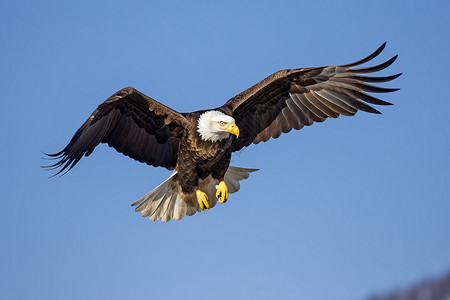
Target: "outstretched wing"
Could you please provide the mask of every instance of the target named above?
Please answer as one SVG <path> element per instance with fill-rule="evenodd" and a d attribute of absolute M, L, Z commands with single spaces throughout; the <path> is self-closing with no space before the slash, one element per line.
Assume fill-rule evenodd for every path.
<path fill-rule="evenodd" d="M 352 67 L 368 62 L 381 53 L 386 44 L 386 42 L 373 53 L 367 57 L 356 62 L 344 65 L 322 67 L 281 70 L 275 73 L 229 100 L 222 108 L 227 111 L 231 110 L 237 125 L 240 129 L 240 137 L 234 141 L 233 151 L 237 151 L 253 143 L 265 142 L 271 138 L 278 138 L 282 132 L 286 133 L 293 129 L 300 129 L 305 126 L 311 125 L 315 122 L 322 122 L 329 117 L 336 118 L 340 115 L 352 116 L 359 110 L 374 113 L 381 113 L 367 104 L 387 105 L 391 104 L 368 94 L 365 92 L 378 93 L 391 92 L 399 89 L 383 88 L 367 84 L 367 82 L 389 82 L 402 74 L 379 77 L 364 76 L 360 74 L 377 72 L 386 68 L 394 62 L 397 55 L 384 63 L 371 67 L 356 69 Z"/>
<path fill-rule="evenodd" d="M 127 87 L 119 91 L 100 104 L 87 120 L 77 131 L 67 146 L 61 151 L 55 154 L 46 154 L 49 156 L 60 161 L 48 167 L 55 169 L 61 168 L 56 174 L 65 173 L 72 169 L 82 157 L 90 155 L 99 143 L 106 143 L 121 153 L 141 162 L 155 166 L 160 166 L 170 169 L 174 169 L 177 159 L 177 151 L 179 142 L 187 122 L 183 115 L 130 87 Z"/>

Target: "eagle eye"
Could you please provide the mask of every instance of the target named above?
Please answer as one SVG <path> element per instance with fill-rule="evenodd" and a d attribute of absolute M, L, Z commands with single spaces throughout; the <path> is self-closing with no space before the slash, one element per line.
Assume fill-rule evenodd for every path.
<path fill-rule="evenodd" d="M 219 123 L 221 126 L 225 125 L 225 122 L 224 121 L 220 121 Z"/>

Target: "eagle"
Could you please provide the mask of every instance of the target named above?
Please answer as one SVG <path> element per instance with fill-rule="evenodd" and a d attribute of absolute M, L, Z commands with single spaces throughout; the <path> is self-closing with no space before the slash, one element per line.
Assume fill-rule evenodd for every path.
<path fill-rule="evenodd" d="M 356 62 L 341 65 L 309 68 L 285 69 L 276 72 L 227 101 L 224 105 L 213 109 L 182 113 L 172 109 L 131 87 L 123 88 L 101 103 L 75 133 L 67 146 L 57 153 L 47 155 L 58 162 L 46 167 L 57 171 L 56 175 L 63 175 L 72 169 L 83 156 L 89 156 L 100 143 L 105 143 L 119 152 L 140 162 L 174 171 L 167 180 L 132 204 L 137 212 L 153 221 L 158 220 L 165 222 L 207 210 L 215 206 L 217 202 L 226 203 L 229 194 L 240 190 L 240 180 L 248 178 L 250 173 L 258 170 L 229 166 L 232 154 L 250 145 L 268 141 L 294 129 L 298 130 L 329 118 L 337 118 L 341 115 L 352 116 L 360 110 L 371 113 L 380 114 L 378 110 L 368 104 L 393 105 L 370 94 L 392 92 L 399 89 L 380 87 L 368 83 L 390 82 L 402 74 L 387 76 L 369 76 L 363 75 L 380 71 L 390 66 L 396 60 L 397 55 L 383 63 L 369 67 L 354 68 L 370 61 L 381 53 L 385 47 L 386 41 L 372 54 Z"/>

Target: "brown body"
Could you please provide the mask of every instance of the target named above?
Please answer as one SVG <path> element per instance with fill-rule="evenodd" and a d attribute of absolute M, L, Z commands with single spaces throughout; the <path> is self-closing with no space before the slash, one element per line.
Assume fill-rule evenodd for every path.
<path fill-rule="evenodd" d="M 231 146 L 235 137 L 230 134 L 230 137 L 220 141 L 215 142 L 207 141 L 201 139 L 197 130 L 198 119 L 202 112 L 197 112 L 186 115 L 186 118 L 190 119 L 192 124 L 181 138 L 178 151 L 178 157 L 175 169 L 177 172 L 176 177 L 181 186 L 182 198 L 186 201 L 190 202 L 195 200 L 195 192 L 199 187 L 199 180 L 203 180 L 210 175 L 219 181 L 223 180 L 231 159 Z"/>

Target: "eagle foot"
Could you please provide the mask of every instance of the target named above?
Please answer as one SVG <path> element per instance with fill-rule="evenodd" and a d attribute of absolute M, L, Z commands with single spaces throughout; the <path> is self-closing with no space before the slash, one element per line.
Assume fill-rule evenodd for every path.
<path fill-rule="evenodd" d="M 227 201 L 228 197 L 228 190 L 227 186 L 223 180 L 221 182 L 220 180 L 218 187 L 217 185 L 216 197 L 220 203 L 224 203 Z"/>
<path fill-rule="evenodd" d="M 210 208 L 210 206 L 208 202 L 208 199 L 207 194 L 200 190 L 197 190 L 196 192 L 197 200 L 201 209 L 204 210 L 206 210 Z"/>

